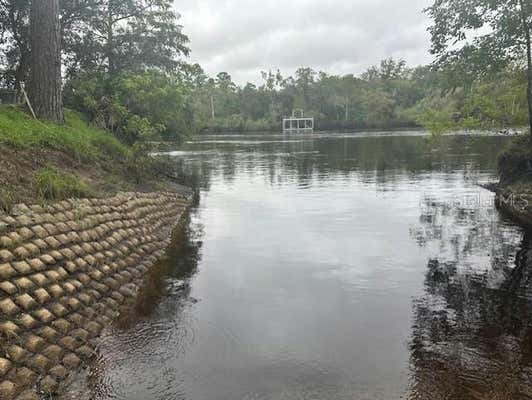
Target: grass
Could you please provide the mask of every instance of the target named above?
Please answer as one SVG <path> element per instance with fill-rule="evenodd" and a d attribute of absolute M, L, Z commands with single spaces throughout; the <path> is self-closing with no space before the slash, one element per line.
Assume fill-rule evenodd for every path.
<path fill-rule="evenodd" d="M 0 188 L 0 211 L 3 211 L 10 212 L 12 208 L 15 204 L 17 200 L 17 198 L 16 194 L 12 188 L 3 186 L 1 187 Z"/>
<path fill-rule="evenodd" d="M 37 148 L 49 148 L 63 151 L 81 160 L 87 161 L 96 160 L 106 157 L 115 159 L 129 157 L 130 149 L 109 133 L 103 130 L 92 127 L 86 122 L 80 114 L 69 110 L 65 110 L 65 124 L 59 125 L 54 123 L 37 121 L 16 107 L 8 106 L 0 106 L 0 144 L 26 149 Z"/>
<path fill-rule="evenodd" d="M 83 181 L 75 175 L 69 173 L 61 172 L 52 167 L 47 167 L 37 171 L 35 178 L 35 182 L 37 189 L 40 198 L 47 200 L 61 200 L 67 198 L 78 198 L 91 196 L 93 193 L 92 189 Z"/>
<path fill-rule="evenodd" d="M 20 109 L 12 106 L 0 106 L 0 171 L 0 212 L 5 211 L 9 212 L 15 204 L 23 203 L 28 204 L 62 200 L 63 199 L 110 195 L 120 191 L 172 190 L 176 184 L 167 176 L 166 171 L 172 167 L 167 163 L 149 156 L 149 149 L 142 145 L 129 146 L 121 142 L 109 132 L 93 127 L 78 113 L 66 109 L 64 124 L 37 121 Z"/>

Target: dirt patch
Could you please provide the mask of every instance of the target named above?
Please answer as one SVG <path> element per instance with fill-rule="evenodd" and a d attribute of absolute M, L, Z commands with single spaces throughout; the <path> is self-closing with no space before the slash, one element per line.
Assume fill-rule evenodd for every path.
<path fill-rule="evenodd" d="M 149 165 L 140 168 L 129 160 L 113 160 L 93 162 L 83 162 L 62 151 L 50 149 L 19 149 L 0 145 L 0 210 L 8 211 L 14 205 L 20 203 L 42 203 L 46 201 L 41 195 L 35 178 L 37 173 L 43 169 L 51 167 L 63 173 L 67 173 L 77 177 L 91 188 L 93 195 L 98 196 L 110 196 L 122 191 L 131 191 L 144 192 L 166 190 L 175 191 L 183 193 L 186 189 L 177 183 L 177 180 L 166 174 L 168 160 L 150 160 Z"/>

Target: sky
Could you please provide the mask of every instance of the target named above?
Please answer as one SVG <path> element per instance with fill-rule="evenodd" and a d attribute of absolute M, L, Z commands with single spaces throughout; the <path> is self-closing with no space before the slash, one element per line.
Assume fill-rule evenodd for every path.
<path fill-rule="evenodd" d="M 431 4 L 431 0 L 176 0 L 175 8 L 181 15 L 180 22 L 190 39 L 191 56 L 188 61 L 199 63 L 210 76 L 222 71 L 228 72 L 236 83 L 243 84 L 247 82 L 259 83 L 261 79 L 260 72 L 279 69 L 286 77 L 302 66 L 333 74 L 359 74 L 387 57 L 404 58 L 409 65 L 427 64 L 432 59 L 429 53 L 430 39 L 427 29 L 430 22 L 422 10 Z"/>

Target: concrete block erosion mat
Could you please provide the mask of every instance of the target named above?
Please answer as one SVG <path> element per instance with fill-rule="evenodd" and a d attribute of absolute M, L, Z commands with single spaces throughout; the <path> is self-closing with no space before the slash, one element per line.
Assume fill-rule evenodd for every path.
<path fill-rule="evenodd" d="M 16 206 L 11 214 L 0 214 L 0 390 L 0 400 L 40 399 L 40 395 L 55 394 L 69 374 L 77 369 L 94 354 L 95 340 L 104 328 L 117 317 L 122 306 L 135 297 L 144 275 L 164 253 L 169 243 L 172 231 L 190 202 L 188 197 L 172 193 L 122 193 L 113 197 L 63 201 L 52 205 Z"/>

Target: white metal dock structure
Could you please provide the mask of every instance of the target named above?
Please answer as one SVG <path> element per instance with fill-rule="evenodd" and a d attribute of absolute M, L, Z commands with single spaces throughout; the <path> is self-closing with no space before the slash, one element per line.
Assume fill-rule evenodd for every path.
<path fill-rule="evenodd" d="M 283 118 L 282 125 L 283 129 L 283 133 L 301 133 L 308 132 L 312 133 L 314 130 L 314 117 L 305 117 L 303 110 L 294 110 L 291 117 L 287 117 Z"/>

